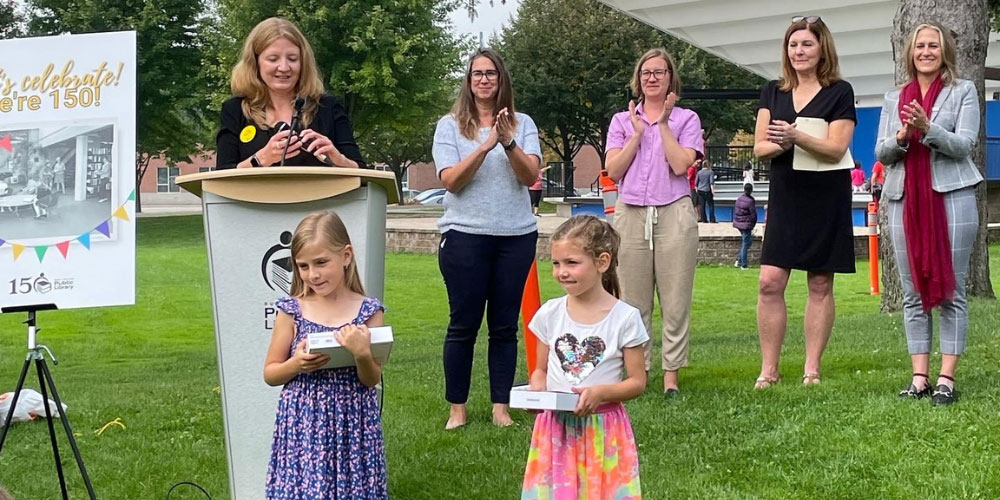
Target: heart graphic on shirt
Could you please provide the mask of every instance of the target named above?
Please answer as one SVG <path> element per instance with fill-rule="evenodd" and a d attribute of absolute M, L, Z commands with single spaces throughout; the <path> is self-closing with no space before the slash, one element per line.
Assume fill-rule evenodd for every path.
<path fill-rule="evenodd" d="M 606 345 L 602 338 L 595 336 L 587 337 L 581 343 L 572 333 L 565 333 L 556 339 L 554 347 L 562 368 L 567 378 L 574 384 L 579 384 L 593 371 L 603 358 Z"/>

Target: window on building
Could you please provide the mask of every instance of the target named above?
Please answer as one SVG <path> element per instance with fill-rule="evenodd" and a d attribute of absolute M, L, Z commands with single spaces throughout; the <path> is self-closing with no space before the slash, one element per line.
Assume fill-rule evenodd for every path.
<path fill-rule="evenodd" d="M 211 167 L 199 167 L 198 172 L 201 173 L 207 172 L 211 170 Z"/>
<path fill-rule="evenodd" d="M 179 174 L 179 168 L 175 166 L 173 167 L 158 167 L 157 172 L 157 192 L 179 192 L 180 188 L 175 184 L 175 179 Z"/>

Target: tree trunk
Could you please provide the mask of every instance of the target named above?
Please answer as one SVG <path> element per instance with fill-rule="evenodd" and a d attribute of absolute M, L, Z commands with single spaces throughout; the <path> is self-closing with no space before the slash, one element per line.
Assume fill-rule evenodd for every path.
<path fill-rule="evenodd" d="M 143 153 L 137 153 L 136 158 L 136 170 L 135 193 L 135 213 L 141 213 L 141 182 L 147 170 L 151 156 Z"/>
<path fill-rule="evenodd" d="M 979 140 L 972 153 L 973 160 L 985 177 L 985 137 L 984 70 L 989 31 L 989 12 L 986 0 L 901 0 L 893 22 L 892 41 L 895 57 L 895 79 L 898 85 L 906 80 L 906 62 L 904 58 L 908 38 L 914 28 L 923 22 L 936 21 L 952 31 L 957 43 L 957 67 L 958 77 L 972 80 L 978 89 L 981 120 Z M 990 280 L 987 235 L 986 188 L 985 182 L 978 186 L 976 193 L 980 227 L 972 251 L 966 289 L 969 296 L 995 298 Z M 889 239 L 884 208 L 880 210 L 879 222 L 881 237 L 880 254 L 883 264 L 883 274 L 882 311 L 899 310 L 902 294 L 896 264 Z"/>

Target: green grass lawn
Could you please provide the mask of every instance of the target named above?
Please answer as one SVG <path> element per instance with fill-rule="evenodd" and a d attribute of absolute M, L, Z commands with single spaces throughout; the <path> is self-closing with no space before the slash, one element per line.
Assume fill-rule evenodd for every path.
<path fill-rule="evenodd" d="M 969 351 L 959 370 L 960 403 L 950 408 L 932 408 L 928 401 L 899 401 L 894 394 L 909 380 L 909 366 L 899 316 L 878 314 L 879 299 L 868 294 L 868 265 L 859 262 L 858 275 L 838 277 L 836 289 L 838 314 L 820 386 L 804 388 L 798 384 L 803 359 L 802 316 L 805 293 L 804 274 L 795 273 L 789 286 L 790 317 L 781 384 L 763 393 L 750 390 L 760 364 L 755 329 L 756 273 L 728 267 L 701 267 L 697 273 L 692 322 L 691 367 L 681 373 L 683 396 L 669 401 L 660 397 L 662 372 L 655 367 L 647 394 L 628 405 L 640 452 L 645 499 L 742 499 L 997 498 L 1000 494 L 1000 430 L 997 367 L 1000 362 L 1000 304 L 973 299 Z M 139 220 L 136 306 L 39 313 L 40 337 L 62 361 L 52 371 L 100 499 L 162 499 L 170 485 L 183 480 L 202 484 L 216 499 L 229 498 L 208 277 L 200 217 L 171 217 Z M 518 499 L 532 423 L 529 414 L 515 411 L 516 427 L 499 430 L 490 424 L 484 333 L 477 355 L 468 427 L 455 432 L 442 431 L 448 410 L 443 398 L 441 347 L 447 320 L 446 294 L 433 255 L 388 255 L 386 288 L 387 322 L 394 326 L 398 341 L 385 372 L 386 393 L 384 419 L 391 496 L 397 499 Z M 51 499 L 60 496 L 45 424 L 38 421 L 14 426 L 0 458 L 0 482 L 18 499 Z M 23 314 L 0 316 L 0 392 L 12 390 L 24 358 Z M 87 497 L 65 440 L 60 445 L 73 499 Z M 540 266 L 543 298 L 561 295 L 545 261 Z M 176 490 L 172 499 L 205 498 L 192 488 Z M 993 277 L 1000 273 L 1000 246 L 991 248 Z M 95 432 L 118 417 L 125 426 Z M 29 386 L 38 389 L 33 370 Z"/>

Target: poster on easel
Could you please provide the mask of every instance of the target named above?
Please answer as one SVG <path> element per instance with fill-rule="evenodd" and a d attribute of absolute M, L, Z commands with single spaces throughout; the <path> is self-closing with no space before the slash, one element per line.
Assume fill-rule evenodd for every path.
<path fill-rule="evenodd" d="M 135 304 L 135 281 L 136 35 L 132 31 L 5 40 L 0 40 L 0 134 L 0 308 L 54 304 L 59 309 Z"/>

